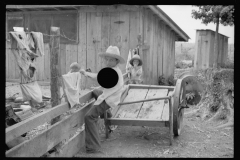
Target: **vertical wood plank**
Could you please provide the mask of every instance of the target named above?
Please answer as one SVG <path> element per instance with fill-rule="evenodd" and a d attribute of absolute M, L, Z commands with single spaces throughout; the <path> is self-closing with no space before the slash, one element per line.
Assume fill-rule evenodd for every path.
<path fill-rule="evenodd" d="M 59 57 L 58 57 L 60 53 L 60 36 L 54 36 L 50 37 L 50 50 L 51 54 L 50 61 L 51 79 L 50 83 L 51 87 L 51 97 L 52 107 L 53 107 L 61 103 L 59 97 L 60 99 L 60 93 L 59 80 L 58 75 L 59 77 Z M 57 27 L 51 27 L 50 34 L 53 35 L 60 35 L 60 29 Z"/>
<path fill-rule="evenodd" d="M 78 62 L 78 46 L 74 44 L 73 46 L 72 44 L 72 58 L 71 56 L 72 60 L 71 58 L 71 63 L 76 62 Z"/>
<path fill-rule="evenodd" d="M 199 39 L 198 41 L 199 35 L 199 31 L 196 31 L 195 45 L 194 52 L 194 68 L 197 69 L 197 65 L 198 63 L 197 64 L 198 56 L 198 47 Z"/>
<path fill-rule="evenodd" d="M 110 45 L 109 39 L 110 37 L 110 14 L 107 12 L 103 12 L 102 15 L 101 31 L 101 52 L 105 52 Z M 104 67 L 103 61 L 101 59 L 101 67 Z"/>
<path fill-rule="evenodd" d="M 96 70 L 97 58 L 96 60 L 97 56 L 95 53 L 95 49 L 94 46 L 95 46 L 94 42 L 96 39 L 96 31 L 95 31 L 98 26 L 96 23 L 96 13 L 87 13 L 87 68 L 91 68 L 92 72 L 96 73 L 97 72 Z M 94 85 L 95 82 L 92 80 L 88 78 L 87 81 L 87 85 L 86 83 L 87 88 L 88 88 Z"/>
<path fill-rule="evenodd" d="M 153 79 L 154 81 L 153 72 L 153 64 L 154 66 L 153 62 L 154 46 L 155 45 L 154 42 L 154 16 L 151 10 L 150 13 L 150 17 L 152 17 L 148 20 L 150 20 L 150 33 L 149 31 L 150 37 L 150 42 L 149 40 L 150 48 L 150 55 L 149 53 L 150 59 L 149 69 L 150 73 L 150 84 L 153 84 L 154 83 Z"/>
<path fill-rule="evenodd" d="M 143 70 L 143 82 L 144 84 L 148 84 L 148 80 L 149 76 L 148 67 L 149 64 L 148 63 L 149 55 L 148 57 L 149 53 L 149 49 L 143 49 L 142 52 L 143 68 L 142 66 Z M 145 45 L 149 45 L 147 36 L 148 24 L 147 26 L 148 20 L 148 12 L 146 8 L 143 8 L 143 37 L 142 41 L 143 39 L 143 44 Z"/>
<path fill-rule="evenodd" d="M 163 42 L 164 40 L 163 45 L 163 75 L 165 79 L 167 76 L 168 67 L 167 69 L 168 63 L 167 65 L 168 61 L 167 44 L 168 41 L 167 40 L 168 35 L 167 32 L 167 28 L 166 24 L 163 24 Z"/>
<path fill-rule="evenodd" d="M 97 12 L 95 16 L 96 16 L 96 18 L 95 25 L 97 26 L 95 30 L 94 41 L 95 39 L 94 47 L 95 51 L 96 63 L 95 68 L 96 66 L 96 72 L 99 72 L 102 68 L 102 57 L 101 59 L 98 55 L 101 51 L 101 30 L 102 30 L 101 28 L 102 24 L 101 26 L 102 20 L 102 14 L 101 12 Z"/>
<path fill-rule="evenodd" d="M 202 41 L 202 35 L 201 37 L 199 33 L 198 40 L 197 46 L 198 44 L 197 49 L 197 62 L 196 63 L 197 69 L 200 69 L 201 67 L 201 55 Z"/>
<path fill-rule="evenodd" d="M 208 32 L 207 35 L 206 40 L 208 41 L 207 45 L 206 49 L 207 47 L 206 51 L 205 55 L 206 53 L 206 57 L 205 62 L 206 64 L 206 68 L 209 68 L 209 60 L 210 56 L 209 58 L 210 54 L 209 56 L 210 52 L 210 44 L 211 32 Z"/>
<path fill-rule="evenodd" d="M 72 48 L 70 47 L 73 47 L 69 44 L 66 44 L 66 73 L 68 73 L 70 69 L 70 66 L 72 58 Z"/>
<path fill-rule="evenodd" d="M 224 51 L 223 64 L 226 64 L 227 59 L 228 55 L 228 39 L 226 36 L 224 39 Z"/>
<path fill-rule="evenodd" d="M 60 70 L 61 75 L 67 74 L 66 73 L 66 44 L 60 44 L 60 58 L 61 56 L 60 61 L 60 68 L 61 72 Z"/>
<path fill-rule="evenodd" d="M 129 41 L 130 43 L 129 38 L 130 40 L 129 32 L 130 28 L 128 27 L 130 27 L 129 12 L 120 12 L 120 21 L 124 22 L 119 25 L 119 33 L 120 31 L 119 35 L 121 36 L 120 47 L 121 45 L 120 50 L 121 55 L 125 60 L 126 62 L 127 60 L 127 59 L 130 47 L 129 49 Z M 125 71 L 126 63 L 120 66 L 121 71 L 124 73 L 127 71 Z"/>
<path fill-rule="evenodd" d="M 49 73 L 50 69 L 50 64 L 49 53 L 49 49 L 48 51 L 49 47 L 49 44 L 48 43 L 44 43 L 44 54 L 45 52 L 44 59 L 44 81 L 48 81 L 50 77 Z"/>
<path fill-rule="evenodd" d="M 120 20 L 120 13 L 118 12 L 113 12 L 109 13 L 110 15 L 110 45 L 114 46 L 118 46 L 119 47 L 118 45 L 120 40 L 121 40 L 121 37 L 119 35 L 119 31 L 120 27 L 119 26 L 120 24 L 114 22 L 116 22 Z"/>
<path fill-rule="evenodd" d="M 160 70 L 161 72 L 159 76 L 162 76 L 163 74 L 163 67 L 164 69 L 163 64 L 164 58 L 163 60 L 164 56 L 164 22 L 162 21 L 160 21 L 161 30 L 160 31 L 161 35 L 160 36 L 160 53 L 161 51 L 160 61 L 161 63 L 159 67 L 162 68 Z"/>
<path fill-rule="evenodd" d="M 214 32 L 211 32 L 211 42 L 210 55 L 210 67 L 213 67 L 214 57 L 214 46 L 215 36 Z"/>
<path fill-rule="evenodd" d="M 78 54 L 78 62 L 82 68 L 86 69 L 87 65 L 87 14 L 82 12 L 80 12 L 79 15 L 79 37 Z M 86 83 L 87 78 L 84 76 L 82 76 L 81 81 L 81 89 L 85 89 Z"/>
<path fill-rule="evenodd" d="M 16 64 L 15 58 L 11 50 L 9 53 L 9 60 L 10 58 L 9 65 L 9 71 L 10 79 L 15 79 L 15 62 Z"/>
<path fill-rule="evenodd" d="M 153 29 L 154 27 L 153 34 L 154 34 L 153 37 L 153 50 L 152 63 L 153 61 L 152 65 L 152 69 L 153 67 L 152 72 L 153 80 L 153 84 L 156 85 L 158 84 L 158 75 L 157 77 L 158 71 L 158 53 L 157 46 L 158 48 L 157 42 L 158 44 L 157 38 L 159 33 L 158 30 L 158 24 L 157 26 L 158 22 L 157 24 L 158 20 L 157 22 L 158 17 L 155 15 L 154 14 Z"/>
<path fill-rule="evenodd" d="M 172 70 L 172 74 L 174 77 L 175 69 L 175 42 L 176 36 L 174 31 L 173 33 L 173 37 L 172 41 L 173 41 L 172 47 L 173 51 L 172 52 L 173 56 L 172 65 L 173 69 Z"/>
<path fill-rule="evenodd" d="M 160 35 L 161 37 L 161 30 L 160 21 L 158 18 L 157 23 L 158 30 L 157 33 L 157 41 L 156 39 L 157 43 L 157 77 L 159 77 L 160 76 L 162 71 L 161 62 L 162 57 L 161 56 L 161 48 L 160 50 L 161 45 L 160 47 L 161 40 Z"/>
<path fill-rule="evenodd" d="M 169 59 L 169 66 L 170 64 L 169 69 L 169 76 L 173 75 L 172 74 L 173 67 L 172 63 L 173 59 L 172 44 L 173 44 L 172 37 L 173 37 L 172 34 L 173 34 L 171 30 L 170 29 L 170 33 L 169 40 L 170 38 L 169 43 L 169 54 L 170 52 L 169 56 L 170 54 Z"/>

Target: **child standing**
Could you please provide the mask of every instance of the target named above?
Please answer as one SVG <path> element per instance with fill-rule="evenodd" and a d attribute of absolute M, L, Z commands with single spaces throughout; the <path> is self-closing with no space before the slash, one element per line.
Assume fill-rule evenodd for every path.
<path fill-rule="evenodd" d="M 141 60 L 139 55 L 135 54 L 131 60 L 130 59 L 130 64 L 133 66 L 130 66 L 127 70 L 128 73 L 130 73 L 130 77 L 129 84 L 141 84 L 142 82 L 141 78 L 142 74 L 142 60 Z"/>

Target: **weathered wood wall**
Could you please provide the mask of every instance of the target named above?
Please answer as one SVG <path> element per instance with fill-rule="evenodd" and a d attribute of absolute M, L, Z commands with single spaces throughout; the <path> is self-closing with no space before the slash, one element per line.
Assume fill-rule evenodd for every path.
<path fill-rule="evenodd" d="M 197 30 L 196 35 L 195 48 L 195 52 L 194 67 L 198 69 L 205 69 L 211 67 L 213 67 L 214 59 L 214 46 L 215 36 L 215 32 L 211 30 Z M 219 34 L 218 55 L 219 56 L 218 63 L 223 66 L 226 61 L 228 52 L 227 53 L 228 47 L 228 37 L 225 36 L 221 34 Z"/>
<path fill-rule="evenodd" d="M 149 9 L 137 6 L 131 7 L 133 6 L 120 7 L 116 9 L 114 6 L 98 6 L 94 8 L 90 7 L 83 7 L 79 9 L 78 16 L 78 24 L 79 44 L 60 44 L 60 56 L 61 61 L 60 66 L 61 74 L 68 73 L 70 64 L 77 61 L 84 68 L 91 68 L 92 72 L 97 72 L 104 66 L 97 54 L 105 51 L 109 45 L 115 45 L 119 47 L 122 57 L 127 60 L 129 49 L 134 49 L 139 44 L 138 37 L 140 36 L 143 45 L 149 46 L 149 48 L 140 51 L 140 56 L 143 61 L 143 79 L 145 84 L 158 84 L 158 77 L 163 74 L 167 78 L 174 74 L 174 68 L 175 50 L 174 46 L 176 37 L 174 32 L 157 16 Z M 50 55 L 49 43 L 44 43 L 45 52 L 45 56 L 37 59 L 37 80 L 42 81 L 50 81 Z M 6 79 L 19 79 L 19 72 L 13 58 L 14 58 L 9 46 L 7 43 L 6 56 Z M 87 82 L 84 76 L 82 79 L 82 84 L 83 88 L 98 84 L 88 79 Z M 119 66 L 124 74 L 125 72 L 125 64 Z"/>

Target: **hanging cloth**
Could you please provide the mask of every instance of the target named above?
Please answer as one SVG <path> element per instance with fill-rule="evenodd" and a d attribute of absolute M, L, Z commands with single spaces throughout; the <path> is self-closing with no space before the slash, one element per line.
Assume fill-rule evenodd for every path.
<path fill-rule="evenodd" d="M 75 104 L 79 104 L 79 96 L 80 88 L 81 78 L 81 74 L 78 72 L 71 72 L 73 73 L 68 73 L 64 75 L 62 75 L 63 81 L 65 88 L 64 90 L 66 94 L 69 104 L 70 102 L 71 109 Z"/>

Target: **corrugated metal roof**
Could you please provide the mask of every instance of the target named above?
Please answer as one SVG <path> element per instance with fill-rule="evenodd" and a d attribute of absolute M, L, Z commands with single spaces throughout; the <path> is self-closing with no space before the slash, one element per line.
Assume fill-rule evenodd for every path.
<path fill-rule="evenodd" d="M 7 5 L 6 7 L 6 11 L 9 12 L 28 11 L 56 11 L 73 10 L 78 10 L 80 7 L 85 6 L 94 6 L 92 5 Z M 148 5 L 147 7 L 149 8 L 162 20 L 179 36 L 179 40 L 182 41 L 189 41 L 187 40 L 191 38 L 173 21 L 173 20 L 156 5 Z"/>

